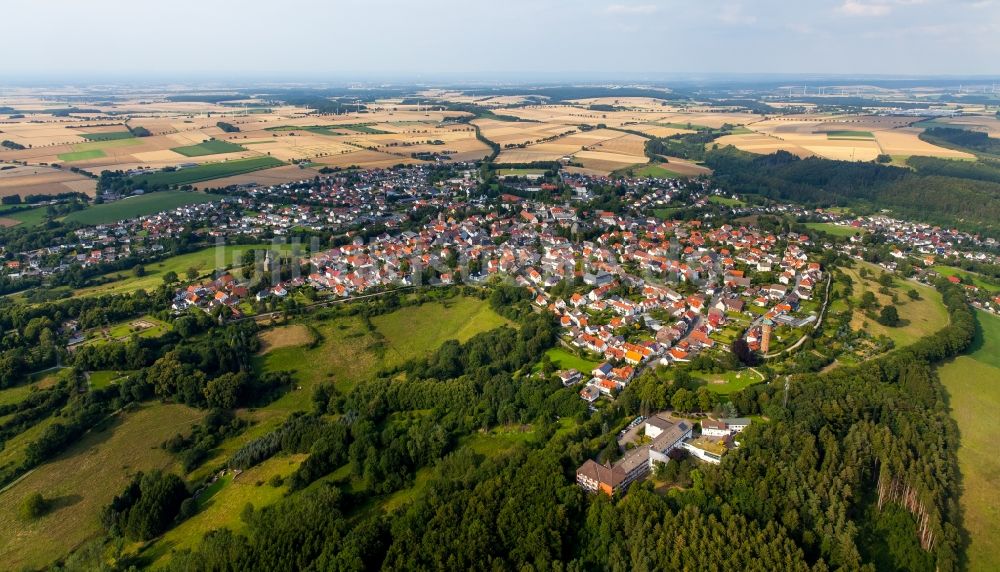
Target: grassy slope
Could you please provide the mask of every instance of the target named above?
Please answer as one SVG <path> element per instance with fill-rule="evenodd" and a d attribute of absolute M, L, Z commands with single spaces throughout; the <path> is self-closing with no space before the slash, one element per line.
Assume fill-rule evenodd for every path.
<path fill-rule="evenodd" d="M 576 369 L 586 376 L 600 363 L 579 357 L 571 353 L 567 350 L 561 347 L 556 347 L 547 351 L 546 353 L 554 364 L 561 369 Z"/>
<path fill-rule="evenodd" d="M 199 513 L 168 532 L 142 554 L 152 562 L 153 567 L 165 564 L 172 549 L 195 548 L 206 533 L 223 527 L 238 532 L 246 526 L 239 516 L 246 504 L 250 503 L 259 508 L 275 503 L 287 492 L 288 486 L 272 487 L 269 481 L 275 474 L 287 478 L 308 455 L 279 456 L 268 460 L 244 472 L 234 479 L 231 473 L 219 480 L 214 491 L 206 491 L 199 500 Z"/>
<path fill-rule="evenodd" d="M 116 417 L 106 430 L 90 433 L 59 457 L 39 467 L 0 495 L 0 556 L 4 568 L 43 567 L 101 531 L 99 512 L 125 485 L 134 473 L 155 468 L 168 469 L 175 464 L 169 455 L 158 447 L 160 443 L 177 432 L 185 431 L 202 417 L 203 413 L 180 405 L 147 405 L 138 411 Z M 41 492 L 46 498 L 55 499 L 55 508 L 48 514 L 34 521 L 24 522 L 18 518 L 17 512 L 22 499 L 33 492 Z"/>
<path fill-rule="evenodd" d="M 957 276 L 961 279 L 963 283 L 967 284 L 971 283 L 979 288 L 992 292 L 1000 292 L 1000 286 L 986 282 L 979 274 L 972 272 L 949 266 L 941 265 L 935 265 L 931 269 L 943 276 Z"/>
<path fill-rule="evenodd" d="M 956 358 L 939 369 L 940 376 L 949 394 L 951 411 L 959 426 L 961 440 L 958 455 L 963 487 L 960 502 L 964 512 L 964 527 L 970 533 L 971 543 L 967 553 L 970 572 L 1000 570 L 1000 499 L 995 491 L 1000 479 L 1000 460 L 995 453 L 995 440 L 994 421 L 1000 406 L 1000 318 L 977 311 L 981 331 L 971 354 Z"/>
<path fill-rule="evenodd" d="M 897 347 L 908 345 L 929 334 L 934 333 L 948 324 L 948 316 L 939 293 L 931 287 L 897 279 L 894 286 L 890 290 L 896 292 L 900 303 L 896 306 L 903 325 L 898 327 L 885 327 L 857 311 L 850 325 L 855 329 L 866 328 L 873 336 L 885 335 L 892 339 Z M 881 305 L 892 304 L 891 299 L 879 293 L 877 278 L 883 270 L 879 267 L 866 263 L 859 263 L 871 272 L 868 280 L 861 279 L 857 269 L 843 269 L 854 281 L 854 300 L 857 304 L 865 290 L 872 291 Z M 905 293 L 911 288 L 917 290 L 921 297 L 919 301 L 910 300 Z"/>
<path fill-rule="evenodd" d="M 83 210 L 72 212 L 64 219 L 68 222 L 78 222 L 90 225 L 106 224 L 129 218 L 153 214 L 182 206 L 215 201 L 218 197 L 201 193 L 176 191 L 163 191 L 131 197 L 110 203 L 95 205 Z"/>

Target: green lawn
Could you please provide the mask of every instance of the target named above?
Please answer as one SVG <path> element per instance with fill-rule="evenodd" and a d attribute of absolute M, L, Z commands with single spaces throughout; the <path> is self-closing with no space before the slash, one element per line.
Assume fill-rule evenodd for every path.
<path fill-rule="evenodd" d="M 958 423 L 960 435 L 958 457 L 962 480 L 962 492 L 960 500 L 964 515 L 964 527 L 972 539 L 967 553 L 969 570 L 973 572 L 1000 570 L 1000 498 L 996 493 L 997 484 L 1000 480 L 1000 457 L 996 456 L 993 422 L 1000 407 L 1000 318 L 981 312 L 976 312 L 980 329 L 970 354 L 959 357 L 939 368 L 939 374 L 948 392 L 951 413 Z"/>
<path fill-rule="evenodd" d="M 207 155 L 237 152 L 246 150 L 244 147 L 224 140 L 210 139 L 210 140 L 194 145 L 172 148 L 171 151 L 175 152 L 188 157 L 195 157 Z"/>
<path fill-rule="evenodd" d="M 113 341 L 121 341 L 126 340 L 134 334 L 144 338 L 156 338 L 171 330 L 171 325 L 151 316 L 147 315 L 140 318 L 127 320 L 105 327 L 89 330 L 86 334 L 87 338 L 81 345 L 101 345 Z"/>
<path fill-rule="evenodd" d="M 90 141 L 106 141 L 130 139 L 134 137 L 131 132 L 127 130 L 123 131 L 100 133 L 92 133 L 81 134 L 80 136 Z"/>
<path fill-rule="evenodd" d="M 181 185 L 190 184 L 252 172 L 284 165 L 285 163 L 275 158 L 265 156 L 202 164 L 195 167 L 186 168 L 173 171 L 163 171 L 132 177 L 139 185 Z"/>
<path fill-rule="evenodd" d="M 89 379 L 90 387 L 94 389 L 101 389 L 109 386 L 114 382 L 125 377 L 128 372 L 124 372 L 108 370 L 101 370 L 89 372 Z"/>
<path fill-rule="evenodd" d="M 4 569 L 44 568 L 87 540 L 103 533 L 99 518 L 100 511 L 121 491 L 134 473 L 154 469 L 171 469 L 177 463 L 158 445 L 180 431 L 186 431 L 205 414 L 182 405 L 147 405 L 132 413 L 118 415 L 100 430 L 92 431 L 58 457 L 38 467 L 0 495 L 0 557 Z M 55 507 L 43 517 L 27 522 L 16 516 L 23 497 L 36 492 L 54 500 Z"/>
<path fill-rule="evenodd" d="M 737 371 L 731 371 L 720 374 L 707 373 L 701 372 L 692 372 L 692 377 L 703 380 L 709 390 L 717 394 L 726 395 L 740 391 L 752 385 L 762 382 L 762 377 L 748 369 Z"/>
<path fill-rule="evenodd" d="M 80 161 L 101 158 L 106 156 L 103 150 L 97 149 L 93 149 L 94 150 L 78 151 L 58 154 L 58 158 L 63 161 L 70 162 Z"/>
<path fill-rule="evenodd" d="M 674 214 L 684 209 L 686 207 L 666 207 L 664 208 L 658 208 L 653 210 L 653 213 L 656 218 L 663 219 L 668 219 L 672 218 Z"/>
<path fill-rule="evenodd" d="M 835 130 L 825 132 L 827 136 L 827 139 L 833 140 L 840 139 L 858 139 L 869 140 L 874 139 L 873 133 L 869 131 L 851 130 Z"/>
<path fill-rule="evenodd" d="M 159 262 L 145 264 L 146 275 L 137 278 L 130 270 L 105 274 L 101 279 L 110 281 L 108 283 L 76 290 L 74 296 L 92 296 L 110 294 L 130 293 L 140 289 L 151 291 L 163 284 L 163 275 L 173 270 L 181 280 L 186 280 L 186 271 L 191 268 L 197 269 L 199 276 L 208 276 L 216 270 L 233 266 L 239 266 L 244 252 L 256 249 L 274 248 L 272 244 L 258 244 L 254 245 L 228 245 L 220 247 L 210 247 L 193 252 L 167 258 Z"/>
<path fill-rule="evenodd" d="M 809 222 L 811 223 L 804 223 L 807 228 L 825 233 L 837 237 L 851 237 L 858 233 L 865 233 L 866 231 L 848 226 L 827 223 Z"/>
<path fill-rule="evenodd" d="M 72 212 L 64 220 L 68 222 L 78 222 L 89 225 L 106 224 L 126 219 L 153 214 L 182 206 L 215 201 L 218 197 L 202 193 L 183 191 L 163 191 L 130 197 L 109 203 L 93 205 L 83 210 Z"/>
<path fill-rule="evenodd" d="M 586 376 L 600 363 L 579 357 L 562 347 L 558 346 L 547 351 L 546 353 L 554 364 L 560 369 L 576 369 Z"/>
<path fill-rule="evenodd" d="M 543 169 L 519 169 L 514 168 L 510 169 L 499 169 L 496 173 L 500 176 L 514 176 L 537 175 L 543 175 L 546 171 Z"/>

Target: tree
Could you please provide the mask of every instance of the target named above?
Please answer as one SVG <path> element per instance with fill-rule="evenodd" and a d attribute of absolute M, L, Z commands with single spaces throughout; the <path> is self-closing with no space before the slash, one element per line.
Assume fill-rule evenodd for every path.
<path fill-rule="evenodd" d="M 189 280 L 193 280 L 197 278 L 199 274 L 199 273 L 197 269 L 193 267 L 189 267 L 186 271 L 186 276 Z"/>
<path fill-rule="evenodd" d="M 142 277 L 146 275 L 146 270 L 144 266 L 140 264 L 136 264 L 132 269 L 133 275 L 137 277 Z"/>
<path fill-rule="evenodd" d="M 169 271 L 163 275 L 162 279 L 165 284 L 170 284 L 174 283 L 178 281 L 178 276 L 176 272 L 172 271 Z"/>
<path fill-rule="evenodd" d="M 21 504 L 19 512 L 22 519 L 28 520 L 32 520 L 45 514 L 49 510 L 50 502 L 46 499 L 39 492 L 35 492 L 24 498 Z"/>
<path fill-rule="evenodd" d="M 890 327 L 894 327 L 898 326 L 900 321 L 898 313 L 895 306 L 888 305 L 882 308 L 878 320 L 880 324 Z"/>
<path fill-rule="evenodd" d="M 863 309 L 870 309 L 878 306 L 878 304 L 875 296 L 873 292 L 869 291 L 865 291 L 861 297 L 859 306 Z"/>
<path fill-rule="evenodd" d="M 914 289 L 911 288 L 907 293 L 907 295 L 910 299 L 914 300 L 918 300 L 920 299 L 920 295 L 918 291 Z"/>

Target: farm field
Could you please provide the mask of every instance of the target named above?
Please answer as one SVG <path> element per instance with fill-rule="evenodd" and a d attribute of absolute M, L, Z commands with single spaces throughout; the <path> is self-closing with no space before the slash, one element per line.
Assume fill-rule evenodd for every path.
<path fill-rule="evenodd" d="M 210 140 L 194 145 L 171 148 L 171 151 L 178 153 L 187 157 L 194 157 L 217 154 L 221 154 L 244 151 L 244 147 L 224 140 L 210 139 Z"/>
<path fill-rule="evenodd" d="M 215 201 L 217 197 L 200 193 L 181 191 L 162 191 L 122 199 L 114 202 L 91 206 L 85 209 L 71 213 L 64 219 L 69 222 L 79 222 L 83 224 L 94 225 L 111 223 L 119 220 L 153 214 L 188 205 Z"/>
<path fill-rule="evenodd" d="M 133 137 L 132 133 L 127 130 L 123 131 L 111 131 L 95 133 L 84 133 L 79 136 L 90 141 L 107 141 L 128 139 Z"/>
<path fill-rule="evenodd" d="M 146 274 L 141 277 L 136 277 L 129 271 L 116 272 L 105 275 L 100 278 L 111 281 L 105 284 L 75 290 L 74 296 L 95 296 L 109 294 L 130 293 L 140 289 L 151 290 L 163 284 L 162 276 L 171 271 L 176 272 L 181 279 L 186 279 L 185 274 L 190 267 L 198 270 L 200 276 L 207 276 L 217 269 L 240 264 L 243 254 L 246 250 L 275 248 L 274 245 L 261 243 L 252 245 L 227 245 L 220 247 L 209 247 L 193 252 L 170 257 L 158 262 L 145 264 Z"/>
<path fill-rule="evenodd" d="M 1000 318 L 981 312 L 976 312 L 980 329 L 970 354 L 960 356 L 940 367 L 938 372 L 948 394 L 951 413 L 959 426 L 960 440 L 958 458 L 962 479 L 962 491 L 960 502 L 964 515 L 964 527 L 972 540 L 967 551 L 968 569 L 972 572 L 988 571 L 1000 568 L 1000 503 L 996 494 L 996 484 L 1000 478 L 1000 461 L 995 454 L 995 444 L 991 421 L 1000 405 Z"/>
<path fill-rule="evenodd" d="M 749 126 L 749 132 L 737 133 L 719 138 L 717 142 L 720 146 L 731 145 L 746 151 L 765 154 L 784 150 L 801 157 L 816 156 L 838 160 L 872 161 L 880 154 L 895 156 L 921 155 L 957 159 L 972 159 L 972 155 L 924 142 L 917 137 L 923 129 L 908 126 L 915 121 L 911 118 L 867 116 L 863 114 L 842 116 L 780 117 L 756 122 Z"/>
<path fill-rule="evenodd" d="M 864 329 L 874 336 L 885 335 L 891 339 L 897 348 L 914 343 L 923 337 L 939 330 L 948 324 L 948 316 L 940 295 L 934 288 L 913 282 L 897 279 L 890 291 L 896 293 L 899 302 L 896 306 L 902 325 L 898 327 L 886 327 L 864 315 L 860 310 L 856 311 L 850 325 L 854 330 Z M 878 292 L 880 287 L 876 281 L 882 271 L 879 267 L 866 263 L 859 263 L 871 272 L 868 279 L 862 279 L 857 269 L 842 269 L 843 272 L 852 278 L 854 286 L 852 298 L 856 305 L 865 291 L 872 291 L 880 305 L 892 305 L 891 298 Z M 920 294 L 920 300 L 911 300 L 905 293 L 912 288 Z"/>
<path fill-rule="evenodd" d="M 92 431 L 54 460 L 42 465 L 0 494 L 0 528 L 8 533 L 0 535 L 0 560 L 11 569 L 44 567 L 101 531 L 99 512 L 120 491 L 137 471 L 172 468 L 175 463 L 168 453 L 158 447 L 161 442 L 179 432 L 186 430 L 201 419 L 203 413 L 184 406 L 155 404 L 145 406 L 135 412 L 116 415 L 103 430 Z M 17 517 L 18 506 L 24 497 L 37 491 L 54 501 L 55 507 L 47 514 L 34 521 L 26 522 Z"/>
<path fill-rule="evenodd" d="M 150 174 L 137 176 L 133 178 L 147 185 L 183 185 L 227 177 L 279 166 L 283 164 L 280 160 L 270 157 L 255 157 L 251 158 L 204 164 L 193 167 L 170 172 L 162 171 Z"/>
<path fill-rule="evenodd" d="M 80 192 L 94 197 L 96 190 L 96 181 L 83 175 L 66 170 L 42 166 L 18 166 L 10 169 L 0 170 L 0 197 L 16 195 L 20 195 L 23 199 L 31 195 L 64 193 L 71 192 Z"/>

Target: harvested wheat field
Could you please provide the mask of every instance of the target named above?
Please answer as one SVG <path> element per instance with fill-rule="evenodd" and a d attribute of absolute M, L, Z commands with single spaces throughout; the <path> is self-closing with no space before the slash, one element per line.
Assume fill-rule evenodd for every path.
<path fill-rule="evenodd" d="M 228 177 L 220 178 L 193 184 L 194 189 L 200 190 L 226 187 L 236 185 L 244 185 L 255 184 L 264 186 L 281 184 L 311 179 L 319 175 L 319 171 L 311 168 L 301 168 L 295 165 L 286 165 Z"/>
<path fill-rule="evenodd" d="M 96 182 L 88 177 L 69 171 L 40 166 L 17 166 L 13 168 L 0 171 L 0 197 L 6 196 L 19 195 L 23 198 L 32 195 L 65 193 L 70 192 L 81 192 L 93 197 L 96 192 Z"/>

